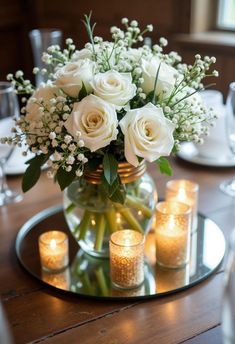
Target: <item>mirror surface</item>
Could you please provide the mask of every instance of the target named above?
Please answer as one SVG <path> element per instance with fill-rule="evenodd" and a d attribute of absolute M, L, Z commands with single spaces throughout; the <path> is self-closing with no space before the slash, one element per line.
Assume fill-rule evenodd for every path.
<path fill-rule="evenodd" d="M 123 290 L 113 287 L 110 279 L 109 266 L 109 259 L 94 258 L 81 250 L 69 230 L 64 218 L 62 206 L 58 206 L 44 210 L 25 223 L 19 232 L 16 241 L 16 252 L 19 259 L 24 268 L 35 277 L 47 284 L 61 290 L 80 295 L 98 298 L 119 299 L 126 298 L 143 298 L 156 297 L 182 290 L 194 285 L 205 279 L 217 269 L 223 258 L 225 253 L 225 241 L 223 233 L 217 225 L 210 219 L 200 214 L 198 216 L 198 229 L 191 236 L 191 255 L 190 262 L 184 268 L 178 269 L 168 269 L 160 267 L 156 262 L 155 253 L 155 249 L 154 230 L 152 228 L 146 238 L 145 249 L 145 281 L 141 286 L 135 289 L 127 290 Z M 38 245 L 39 235 L 49 230 L 60 230 L 66 232 L 69 238 L 69 264 L 66 269 L 57 273 L 49 273 L 41 269 Z"/>

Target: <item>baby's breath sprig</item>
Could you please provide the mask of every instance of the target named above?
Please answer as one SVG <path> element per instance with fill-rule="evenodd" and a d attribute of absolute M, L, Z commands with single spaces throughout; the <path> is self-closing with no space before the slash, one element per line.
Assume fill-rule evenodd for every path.
<path fill-rule="evenodd" d="M 16 75 L 10 74 L 7 75 L 7 80 L 11 82 L 14 87 L 17 94 L 22 95 L 27 94 L 25 95 L 30 95 L 34 92 L 35 88 L 30 81 L 31 80 L 25 79 L 24 80 L 24 75 L 23 71 L 19 70 L 14 74 Z"/>

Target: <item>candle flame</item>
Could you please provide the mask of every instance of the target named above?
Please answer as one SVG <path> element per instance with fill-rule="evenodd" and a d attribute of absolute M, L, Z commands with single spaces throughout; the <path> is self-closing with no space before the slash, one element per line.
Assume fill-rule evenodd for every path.
<path fill-rule="evenodd" d="M 116 215 L 116 221 L 118 224 L 121 223 L 121 216 L 118 212 Z"/>
<path fill-rule="evenodd" d="M 130 238 L 125 238 L 124 245 L 126 246 L 130 246 L 131 242 Z"/>
<path fill-rule="evenodd" d="M 187 195 L 185 189 L 181 187 L 180 189 L 179 187 L 178 194 L 178 199 L 181 201 L 185 201 L 187 199 Z"/>
<path fill-rule="evenodd" d="M 50 242 L 50 247 L 52 250 L 56 250 L 55 249 L 57 245 L 55 238 L 54 240 L 53 238 Z"/>
<path fill-rule="evenodd" d="M 170 216 L 169 219 L 168 225 L 168 229 L 171 231 L 173 231 L 175 227 L 175 221 L 173 216 Z"/>

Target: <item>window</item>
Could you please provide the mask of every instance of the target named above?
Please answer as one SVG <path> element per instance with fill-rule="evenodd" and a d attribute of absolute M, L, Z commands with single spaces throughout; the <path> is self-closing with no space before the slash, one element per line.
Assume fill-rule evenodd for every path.
<path fill-rule="evenodd" d="M 217 26 L 222 29 L 233 30 L 235 30 L 235 0 L 219 0 L 219 5 L 217 19 Z"/>

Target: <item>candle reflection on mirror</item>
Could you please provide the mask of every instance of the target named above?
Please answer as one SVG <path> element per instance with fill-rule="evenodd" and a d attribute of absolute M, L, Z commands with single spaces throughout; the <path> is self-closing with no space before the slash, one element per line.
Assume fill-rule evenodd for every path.
<path fill-rule="evenodd" d="M 46 271 L 42 269 L 41 272 L 41 276 L 43 281 L 48 284 L 59 289 L 66 290 L 70 290 L 70 272 L 69 268 L 64 268 L 66 269 L 57 273 L 51 273 Z"/>
<path fill-rule="evenodd" d="M 190 271 L 189 265 L 186 265 L 185 267 L 177 269 L 169 269 L 156 265 L 156 291 L 157 293 L 161 293 L 176 289 L 181 288 L 188 284 L 190 278 L 189 273 L 189 269 Z"/>

